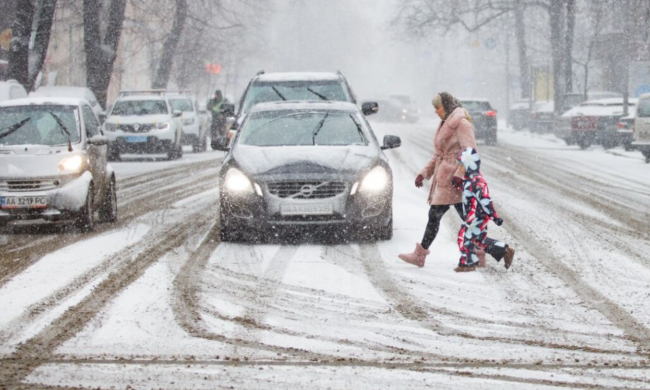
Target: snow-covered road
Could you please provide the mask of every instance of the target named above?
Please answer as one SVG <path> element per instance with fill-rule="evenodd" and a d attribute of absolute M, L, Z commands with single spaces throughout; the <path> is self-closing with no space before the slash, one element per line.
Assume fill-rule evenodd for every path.
<path fill-rule="evenodd" d="M 492 260 L 482 272 L 459 274 L 452 272 L 459 255 L 455 240 L 460 221 L 456 213 L 447 213 L 424 269 L 399 262 L 396 254 L 411 250 L 421 238 L 427 218 L 426 189 L 415 189 L 413 179 L 429 156 L 434 122 L 423 121 L 417 124 L 374 124 L 378 139 L 389 133 L 402 137 L 402 147 L 387 151 L 395 175 L 394 238 L 386 242 L 330 244 L 311 238 L 297 242 L 250 245 L 218 242 L 216 177 L 222 153 L 187 154 L 180 161 L 128 161 L 114 164 L 118 177 L 119 223 L 99 226 L 92 234 L 79 234 L 55 228 L 16 227 L 0 236 L 0 388 L 64 389 L 77 388 L 200 389 L 329 389 L 438 389 L 649 388 L 650 375 L 650 169 L 640 153 L 595 147 L 583 152 L 549 136 L 501 129 L 499 147 L 479 146 L 485 174 L 498 210 L 506 222 L 502 227 L 490 226 L 490 235 L 508 242 L 518 250 L 510 271 Z"/>

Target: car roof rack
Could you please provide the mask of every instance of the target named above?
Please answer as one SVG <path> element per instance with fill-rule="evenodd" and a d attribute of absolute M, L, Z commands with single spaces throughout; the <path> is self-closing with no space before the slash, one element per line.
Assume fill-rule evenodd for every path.
<path fill-rule="evenodd" d="M 121 97 L 137 95 L 158 95 L 162 96 L 166 93 L 166 89 L 150 89 L 146 90 L 120 90 L 119 92 L 119 96 Z"/>

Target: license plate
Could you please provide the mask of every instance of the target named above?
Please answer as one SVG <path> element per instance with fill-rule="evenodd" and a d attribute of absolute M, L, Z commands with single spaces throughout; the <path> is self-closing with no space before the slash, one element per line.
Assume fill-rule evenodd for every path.
<path fill-rule="evenodd" d="M 129 136 L 125 137 L 125 142 L 133 143 L 146 142 L 147 142 L 147 137 L 145 136 Z"/>
<path fill-rule="evenodd" d="M 331 204 L 282 204 L 280 210 L 282 215 L 286 216 L 297 215 L 333 215 L 333 208 Z"/>
<path fill-rule="evenodd" d="M 47 208 L 47 198 L 44 196 L 30 196 L 16 197 L 4 196 L 0 198 L 0 207 L 3 209 L 31 208 Z"/>

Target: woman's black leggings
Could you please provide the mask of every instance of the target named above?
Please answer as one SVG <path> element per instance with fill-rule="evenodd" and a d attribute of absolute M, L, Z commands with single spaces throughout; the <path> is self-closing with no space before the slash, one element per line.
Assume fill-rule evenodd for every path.
<path fill-rule="evenodd" d="M 428 249 L 436 237 L 438 233 L 441 219 L 447 211 L 452 205 L 431 205 L 429 212 L 428 221 L 421 244 L 424 249 Z M 486 240 L 486 252 L 496 259 L 498 261 L 502 259 L 505 253 L 507 246 L 505 243 L 487 237 Z M 453 205 L 462 220 L 462 203 L 457 203 Z"/>

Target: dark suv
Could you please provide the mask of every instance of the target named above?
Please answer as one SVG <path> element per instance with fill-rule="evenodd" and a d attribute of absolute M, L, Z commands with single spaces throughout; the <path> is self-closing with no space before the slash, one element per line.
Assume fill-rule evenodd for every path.
<path fill-rule="evenodd" d="M 462 99 L 461 102 L 463 107 L 467 110 L 471 117 L 474 126 L 475 136 L 476 140 L 484 139 L 487 145 L 496 145 L 497 141 L 497 112 L 493 109 L 488 101 L 483 99 Z"/>
<path fill-rule="evenodd" d="M 307 101 L 314 100 L 351 102 L 357 104 L 356 98 L 349 84 L 341 72 L 289 72 L 267 73 L 260 71 L 250 81 L 241 98 L 232 129 L 236 129 L 253 106 L 262 102 L 285 101 Z M 376 102 L 369 102 L 362 105 L 362 112 L 366 115 L 375 114 L 379 108 Z"/>

